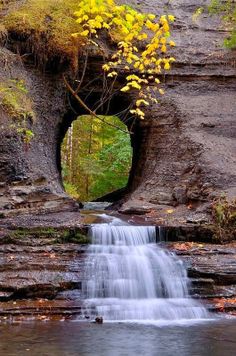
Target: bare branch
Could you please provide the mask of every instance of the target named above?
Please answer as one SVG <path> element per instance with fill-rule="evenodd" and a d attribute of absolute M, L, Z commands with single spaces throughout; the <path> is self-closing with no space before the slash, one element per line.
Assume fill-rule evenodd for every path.
<path fill-rule="evenodd" d="M 123 132 L 124 133 L 128 134 L 132 134 L 134 133 L 124 130 L 118 126 L 114 124 L 108 122 L 101 117 L 99 116 L 87 106 L 84 102 L 73 89 L 70 85 L 66 79 L 64 75 L 63 74 L 63 79 L 66 86 L 66 87 L 69 91 L 74 97 L 81 105 L 91 116 L 95 117 L 99 120 L 105 124 L 115 128 Z"/>

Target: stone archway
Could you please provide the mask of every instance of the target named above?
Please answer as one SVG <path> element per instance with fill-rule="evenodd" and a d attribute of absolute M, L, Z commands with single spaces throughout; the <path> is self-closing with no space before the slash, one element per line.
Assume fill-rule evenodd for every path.
<path fill-rule="evenodd" d="M 221 136 L 230 137 L 228 141 L 224 139 L 224 145 L 230 145 L 233 138 L 233 127 L 230 123 L 232 115 L 235 111 L 233 98 L 230 102 L 230 114 L 227 120 L 220 123 L 224 125 L 223 130 L 220 134 L 218 120 L 214 124 L 210 116 L 199 122 L 196 103 L 204 105 L 207 113 L 207 106 L 211 103 L 211 112 L 226 118 L 228 111 L 225 102 L 225 96 L 221 95 L 216 103 L 214 96 L 209 91 L 209 84 L 213 91 L 221 87 L 221 80 L 208 82 L 204 80 L 198 82 L 198 87 L 201 93 L 196 97 L 195 87 L 187 78 L 183 78 L 174 85 L 172 79 L 167 77 L 166 82 L 168 89 L 166 94 L 161 103 L 150 108 L 146 116 L 146 120 L 138 122 L 132 127 L 132 145 L 134 150 L 133 163 L 128 186 L 122 203 L 129 201 L 146 205 L 148 209 L 154 206 L 170 206 L 194 204 L 197 209 L 207 208 L 214 197 L 224 191 L 233 196 L 235 189 L 235 170 L 226 170 L 221 167 L 221 160 L 217 160 L 217 152 L 224 153 L 222 157 L 230 162 L 230 168 L 234 165 L 232 156 L 229 149 L 222 151 Z M 60 73 L 44 74 L 31 66 L 23 67 L 16 56 L 7 50 L 3 50 L 4 56 L 0 57 L 2 69 L 0 73 L 2 81 L 12 78 L 19 78 L 26 83 L 35 116 L 33 120 L 29 120 L 29 124 L 36 136 L 26 148 L 22 139 L 11 126 L 12 117 L 1 108 L 0 117 L 1 124 L 0 141 L 1 156 L 0 161 L 0 210 L 4 212 L 32 211 L 50 210 L 50 211 L 79 209 L 77 205 L 65 193 L 61 184 L 60 163 L 60 147 L 61 141 L 72 120 L 84 113 L 78 105 L 72 102 L 68 105 L 68 95 L 63 84 Z M 113 98 L 107 113 L 112 114 L 122 107 L 127 107 L 128 95 L 118 95 Z M 228 92 L 228 102 L 233 94 L 234 81 L 228 78 L 227 85 L 224 81 L 224 87 Z M 95 91 L 89 100 L 94 100 L 99 91 Z M 8 69 L 4 68 L 6 58 L 8 63 Z M 206 134 L 209 140 L 203 139 Z M 214 147 L 210 145 L 214 141 Z M 91 70 L 94 76 L 95 71 Z"/>
<path fill-rule="evenodd" d="M 72 97 L 68 97 L 68 93 L 64 86 L 61 73 L 43 73 L 29 66 L 23 67 L 16 56 L 9 51 L 3 50 L 11 66 L 8 71 L 1 71 L 1 80 L 8 80 L 8 78 L 16 77 L 25 82 L 34 113 L 34 118 L 28 120 L 27 125 L 35 135 L 28 145 L 23 142 L 23 138 L 11 124 L 15 120 L 2 108 L 0 117 L 2 126 L 1 137 L 1 150 L 2 154 L 0 168 L 0 177 L 2 196 L 0 200 L 0 209 L 6 213 L 17 211 L 27 212 L 28 211 L 55 210 L 78 209 L 78 204 L 68 197 L 63 188 L 61 176 L 61 167 L 60 148 L 62 140 L 72 121 L 79 116 L 87 113 Z M 126 109 L 129 105 L 129 96 L 118 93 L 109 101 L 109 105 L 102 107 L 98 114 L 112 115 Z M 139 125 L 133 123 L 133 119 L 126 118 L 126 123 L 129 129 L 132 127 L 131 143 L 135 152 L 132 166 L 136 165 L 139 149 Z M 90 105 L 100 99 L 99 85 L 98 83 L 96 89 L 89 97 Z M 128 187 L 132 186 L 133 168 Z M 82 98 L 86 97 L 88 92 L 82 92 Z"/>
<path fill-rule="evenodd" d="M 176 40 L 176 62 L 172 72 L 165 75 L 166 94 L 159 104 L 150 107 L 145 120 L 135 125 L 132 140 L 134 151 L 133 165 L 127 192 L 123 202 L 140 202 L 149 207 L 167 206 L 194 207 L 194 213 L 208 212 L 211 202 L 224 192 L 231 198 L 236 196 L 235 130 L 235 62 L 234 53 L 222 49 L 221 44 L 225 34 L 216 30 L 218 23 L 213 19 L 202 19 L 201 26 L 192 24 L 192 1 L 187 7 L 185 1 L 180 0 L 170 5 L 170 12 L 176 16 L 177 20 L 173 35 Z M 0 59 L 0 78 L 1 82 L 13 79 L 25 80 L 34 113 L 34 119 L 29 119 L 28 125 L 36 135 L 27 148 L 11 126 L 13 118 L 0 107 L 0 210 L 4 212 L 25 211 L 29 208 L 36 211 L 41 209 L 52 210 L 77 208 L 73 201 L 65 194 L 61 183 L 59 146 L 64 133 L 73 117 L 61 76 L 65 66 L 57 57 L 51 72 L 42 73 L 30 63 L 22 64 L 16 54 L 2 48 Z M 27 37 L 13 32 L 9 37 L 9 45 L 16 52 L 21 49 L 24 55 L 27 51 Z M 94 55 L 88 68 L 89 80 L 98 76 L 100 59 Z M 154 3 L 143 5 L 145 11 L 152 12 Z M 156 8 L 162 10 L 163 2 L 155 1 Z M 99 91 L 99 87 L 95 87 L 95 93 Z M 182 212 L 177 219 L 181 220 Z M 73 77 L 70 72 L 67 77 Z M 128 98 L 124 95 L 122 101 Z"/>

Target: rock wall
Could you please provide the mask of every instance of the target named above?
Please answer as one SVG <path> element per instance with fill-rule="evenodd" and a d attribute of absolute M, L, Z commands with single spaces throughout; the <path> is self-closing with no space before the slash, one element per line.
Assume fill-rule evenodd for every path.
<path fill-rule="evenodd" d="M 59 170 L 58 153 L 57 144 L 58 146 L 59 127 L 62 120 L 65 109 L 65 95 L 60 78 L 55 75 L 43 75 L 33 68 L 23 66 L 20 57 L 2 48 L 0 58 L 1 63 L 0 78 L 1 81 L 23 81 L 28 93 L 29 99 L 32 103 L 33 118 L 25 117 L 26 124 L 20 119 L 10 115 L 5 111 L 3 106 L 0 107 L 0 123 L 1 127 L 0 138 L 0 210 L 7 210 L 34 208 L 54 208 L 59 204 L 64 203 L 68 200 L 61 185 L 61 179 Z M 17 130 L 25 126 L 33 131 L 34 136 L 29 144 L 24 143 L 24 136 Z"/>
<path fill-rule="evenodd" d="M 236 196 L 236 126 L 235 122 L 236 112 L 235 90 L 236 84 L 235 53 L 222 49 L 222 42 L 227 33 L 219 28 L 219 20 L 203 15 L 194 22 L 191 17 L 197 8 L 208 3 L 205 1 L 179 0 L 171 2 L 156 1 L 128 1 L 133 5 L 141 7 L 144 11 L 160 13 L 168 12 L 176 16 L 173 35 L 177 45 L 175 51 L 176 62 L 173 69 L 163 77 L 166 87 L 166 93 L 158 104 L 150 108 L 145 121 L 137 125 L 132 138 L 134 150 L 134 159 L 127 194 L 123 202 L 123 209 L 130 205 L 165 206 L 184 206 L 191 205 L 199 213 L 208 211 L 210 202 L 224 192 L 231 198 Z M 60 172 L 60 143 L 71 122 L 76 116 L 70 109 L 60 73 L 50 72 L 43 73 L 28 62 L 23 63 L 18 55 L 1 48 L 1 60 L 0 79 L 23 79 L 26 84 L 35 116 L 34 120 L 28 120 L 27 124 L 33 131 L 35 136 L 27 147 L 11 125 L 12 119 L 0 108 L 0 212 L 17 211 L 30 208 L 34 211 L 45 209 L 53 210 L 76 209 L 76 205 L 63 191 Z M 89 75 L 94 78 L 97 74 L 92 65 Z M 116 107 L 120 102 L 120 98 L 116 98 Z"/>
<path fill-rule="evenodd" d="M 138 201 L 161 205 L 177 205 L 186 204 L 196 208 L 197 212 L 208 212 L 211 200 L 224 193 L 230 198 L 236 197 L 236 107 L 235 96 L 236 82 L 235 51 L 229 51 L 223 48 L 223 39 L 227 36 L 227 32 L 220 28 L 219 19 L 203 15 L 193 22 L 192 15 L 196 9 L 207 4 L 206 1 L 179 1 L 169 2 L 147 1 L 142 2 L 145 11 L 152 12 L 155 7 L 161 13 L 168 4 L 168 12 L 176 16 L 173 35 L 177 45 L 175 52 L 176 63 L 170 73 L 166 73 L 164 78 L 166 85 L 166 93 L 159 104 L 151 108 L 146 122 L 141 123 L 140 133 L 141 139 L 139 158 L 133 172 L 132 193 L 128 198 L 132 199 L 122 208 L 127 211 L 133 206 L 139 206 Z M 154 208 L 152 204 L 145 206 Z"/>

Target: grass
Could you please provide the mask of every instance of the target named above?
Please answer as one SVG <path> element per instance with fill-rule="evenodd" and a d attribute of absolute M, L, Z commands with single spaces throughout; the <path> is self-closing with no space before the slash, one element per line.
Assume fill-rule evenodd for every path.
<path fill-rule="evenodd" d="M 13 8 L 3 20 L 3 24 L 11 37 L 21 39 L 22 43 L 25 42 L 25 49 L 28 49 L 37 58 L 38 64 L 44 64 L 56 58 L 61 62 L 69 61 L 71 65 L 76 66 L 77 64 L 78 52 L 78 40 L 74 39 L 71 34 L 80 30 L 79 26 L 75 20 L 74 13 L 77 9 L 78 5 L 78 0 L 27 0 L 19 7 Z"/>

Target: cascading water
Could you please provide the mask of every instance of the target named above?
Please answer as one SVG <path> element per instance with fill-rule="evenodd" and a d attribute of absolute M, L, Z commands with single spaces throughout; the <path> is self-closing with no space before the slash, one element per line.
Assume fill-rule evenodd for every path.
<path fill-rule="evenodd" d="M 208 312 L 196 301 L 189 297 L 187 285 L 188 281 L 186 270 L 179 259 L 156 244 L 156 234 L 155 227 L 142 226 L 116 225 L 112 222 L 110 223 L 92 225 L 91 230 L 92 243 L 89 248 L 86 261 L 85 278 L 83 285 L 83 291 L 87 313 L 101 316 L 106 320 L 166 320 L 201 319 L 208 318 Z M 115 223 L 120 224 L 120 220 L 116 218 Z"/>

